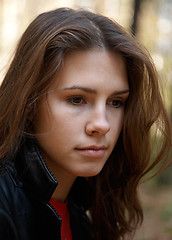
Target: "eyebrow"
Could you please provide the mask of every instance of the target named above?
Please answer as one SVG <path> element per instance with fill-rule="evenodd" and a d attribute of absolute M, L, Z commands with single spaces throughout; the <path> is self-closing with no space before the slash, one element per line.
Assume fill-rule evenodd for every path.
<path fill-rule="evenodd" d="M 81 90 L 85 92 L 93 94 L 97 94 L 97 91 L 94 89 L 89 88 L 85 87 L 77 86 L 74 86 L 66 88 L 62 89 L 64 90 Z M 129 89 L 127 89 L 120 91 L 116 91 L 111 94 L 113 95 L 119 95 L 129 93 Z"/>
<path fill-rule="evenodd" d="M 97 91 L 93 89 L 79 86 L 71 86 L 73 87 L 64 88 L 64 90 L 77 90 L 75 89 L 79 90 L 78 89 L 88 93 L 95 94 L 97 94 Z"/>

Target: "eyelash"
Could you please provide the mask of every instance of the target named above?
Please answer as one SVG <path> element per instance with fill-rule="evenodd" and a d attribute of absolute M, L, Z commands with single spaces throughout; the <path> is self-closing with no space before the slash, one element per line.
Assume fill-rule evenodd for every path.
<path fill-rule="evenodd" d="M 123 106 L 125 102 L 121 99 L 113 99 L 109 101 L 108 100 L 108 105 L 109 105 L 115 108 L 119 108 Z M 114 101 L 115 103 L 116 104 L 113 103 Z"/>
<path fill-rule="evenodd" d="M 79 106 L 83 104 L 86 104 L 86 102 L 82 96 L 76 96 L 68 98 L 67 97 L 67 102 L 71 103 L 73 105 Z M 108 99 L 107 104 L 113 107 L 114 108 L 119 108 L 123 106 L 125 102 L 121 99 L 111 99 L 113 100 L 109 100 Z"/>
<path fill-rule="evenodd" d="M 86 103 L 83 97 L 79 96 L 73 96 L 75 97 L 71 97 L 67 99 L 67 103 L 68 102 L 74 105 L 80 105 Z M 76 100 L 82 100 L 78 102 L 74 102 L 76 101 L 78 101 Z"/>

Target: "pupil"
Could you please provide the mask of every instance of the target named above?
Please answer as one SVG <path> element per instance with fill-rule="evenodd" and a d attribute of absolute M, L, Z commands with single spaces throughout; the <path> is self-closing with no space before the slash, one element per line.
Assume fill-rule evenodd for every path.
<path fill-rule="evenodd" d="M 81 99 L 79 98 L 75 98 L 74 101 L 76 103 L 80 103 L 81 101 Z"/>

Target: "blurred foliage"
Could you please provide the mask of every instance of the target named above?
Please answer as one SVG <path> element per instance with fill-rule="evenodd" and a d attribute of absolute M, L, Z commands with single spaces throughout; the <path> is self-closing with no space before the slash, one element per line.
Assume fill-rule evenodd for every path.
<path fill-rule="evenodd" d="M 172 220 L 172 201 L 169 201 L 171 202 L 167 202 L 169 203 L 161 210 L 160 215 L 161 219 L 165 221 Z M 172 231 L 169 232 L 171 232 L 172 234 Z M 172 228 L 170 229 L 172 230 Z"/>
<path fill-rule="evenodd" d="M 155 177 L 153 181 L 155 181 L 156 185 L 159 186 L 168 186 L 172 185 L 172 166 L 170 166 L 170 167 L 163 171 L 158 175 Z"/>

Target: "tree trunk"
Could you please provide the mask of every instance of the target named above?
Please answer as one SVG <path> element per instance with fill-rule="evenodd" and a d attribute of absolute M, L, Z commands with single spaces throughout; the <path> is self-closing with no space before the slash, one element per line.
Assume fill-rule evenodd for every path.
<path fill-rule="evenodd" d="M 133 22 L 131 28 L 133 34 L 136 35 L 138 28 L 138 20 L 140 9 L 141 1 L 143 0 L 134 0 L 134 9 Z"/>

